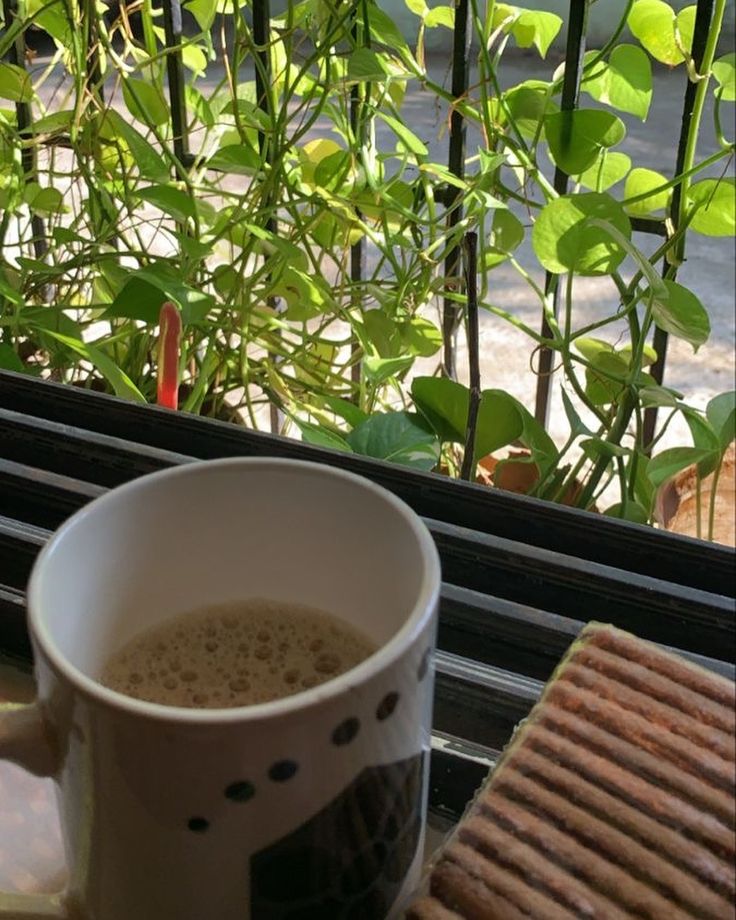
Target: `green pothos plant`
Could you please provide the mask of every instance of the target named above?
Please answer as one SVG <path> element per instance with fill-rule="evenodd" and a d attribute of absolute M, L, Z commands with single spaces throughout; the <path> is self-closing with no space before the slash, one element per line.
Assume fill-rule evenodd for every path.
<path fill-rule="evenodd" d="M 726 1 L 715 0 L 711 27 L 697 67 L 691 52 L 696 7 L 675 11 L 663 0 L 628 0 L 605 47 L 585 53 L 579 104 L 572 112 L 559 109 L 565 66 L 504 89 L 503 56 L 513 44 L 545 57 L 564 24 L 555 14 L 494 2 L 470 2 L 476 60 L 470 90 L 457 99 L 427 71 L 424 42 L 428 30 L 452 30 L 456 6 L 404 0 L 417 20 L 417 39 L 409 41 L 376 0 L 291 2 L 269 22 L 265 37 L 255 34 L 253 0 L 184 0 L 191 28 L 174 49 L 167 44 L 161 8 L 150 0 L 109 4 L 95 0 L 21 0 L 0 36 L 0 366 L 154 402 L 161 303 L 173 302 L 182 319 L 179 407 L 259 426 L 266 407 L 277 408 L 281 430 L 334 449 L 361 453 L 422 469 L 474 476 L 488 456 L 529 466 L 525 490 L 540 497 L 595 508 L 615 488 L 603 511 L 637 521 L 652 520 L 656 487 L 693 462 L 702 477 L 718 470 L 734 432 L 734 393 L 717 396 L 703 413 L 651 375 L 656 327 L 699 348 L 711 332 L 707 307 L 675 278 L 690 234 L 734 235 L 733 139 L 725 135 L 735 97 L 734 54 L 717 54 Z M 461 319 L 469 305 L 466 287 L 445 273 L 445 259 L 471 234 L 478 240 L 477 306 L 527 333 L 529 346 L 520 367 L 541 350 L 552 351 L 570 433 L 558 444 L 518 399 L 498 388 L 477 393 L 443 374 L 443 336 L 433 312 L 441 298 L 453 299 Z M 682 170 L 674 178 L 637 165 L 619 147 L 626 134 L 621 112 L 645 120 L 653 104 L 652 61 L 680 69 L 695 88 L 692 116 L 684 128 Z M 478 128 L 481 139 L 458 172 L 437 161 L 401 111 L 410 84 Z M 534 329 L 490 294 L 501 264 L 519 273 L 547 323 Z M 586 325 L 576 315 L 575 284 L 585 277 L 611 278 L 620 298 L 610 315 Z M 182 101 L 189 151 L 175 129 L 165 68 L 171 54 L 181 55 L 185 71 Z M 632 220 L 662 218 L 664 233 L 655 252 L 645 253 L 632 240 Z M 699 159 L 698 133 L 707 97 L 712 96 L 718 150 Z M 687 420 L 693 444 L 660 450 L 670 420 L 680 413 Z M 549 280 L 544 287 L 516 256 L 525 237 Z M 50 60 L 18 56 L 24 41 L 32 49 L 40 32 L 54 45 Z M 657 406 L 661 425 L 647 442 L 643 414 Z M 351 272 L 351 246 L 363 245 L 363 272 Z M 570 177 L 566 192 L 556 191 L 555 168 Z M 418 358 L 435 365 L 435 373 L 417 373 Z M 606 335 L 623 321 L 626 334 Z"/>

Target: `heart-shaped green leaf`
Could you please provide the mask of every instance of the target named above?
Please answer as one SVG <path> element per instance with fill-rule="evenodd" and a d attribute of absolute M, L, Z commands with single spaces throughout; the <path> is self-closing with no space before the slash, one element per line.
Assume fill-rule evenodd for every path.
<path fill-rule="evenodd" d="M 41 187 L 37 182 L 29 182 L 24 189 L 24 200 L 33 214 L 46 215 L 58 213 L 64 210 L 62 193 L 59 189 L 52 187 Z"/>
<path fill-rule="evenodd" d="M 415 377 L 412 383 L 411 392 L 415 404 L 442 441 L 463 443 L 465 437 L 469 400 L 469 391 L 465 386 L 448 378 L 432 377 Z"/>
<path fill-rule="evenodd" d="M 23 68 L 12 64 L 0 62 L 0 98 L 16 102 L 29 102 L 34 98 L 34 93 L 30 74 Z"/>
<path fill-rule="evenodd" d="M 138 190 L 139 197 L 153 205 L 172 217 L 176 220 L 183 222 L 196 215 L 196 207 L 194 201 L 186 192 L 173 186 L 155 185 Z"/>
<path fill-rule="evenodd" d="M 711 452 L 705 448 L 687 447 L 676 447 L 664 451 L 651 459 L 647 467 L 647 477 L 656 488 L 692 464 L 698 464 L 710 457 Z"/>
<path fill-rule="evenodd" d="M 726 448 L 736 436 L 735 426 L 736 422 L 736 391 L 732 390 L 717 396 L 710 400 L 706 408 L 706 416 L 712 427 L 716 432 L 719 440 L 721 451 Z"/>
<path fill-rule="evenodd" d="M 716 60 L 712 67 L 712 73 L 718 85 L 717 93 L 722 101 L 736 101 L 736 52 L 730 52 Z"/>
<path fill-rule="evenodd" d="M 578 109 L 548 114 L 544 119 L 545 133 L 551 155 L 556 165 L 569 175 L 575 175 L 583 172 L 594 164 L 602 149 L 610 148 L 624 139 L 626 131 L 624 124 L 617 116 L 610 112 L 593 109 Z"/>
<path fill-rule="evenodd" d="M 213 297 L 184 283 L 174 268 L 163 262 L 158 262 L 129 274 L 111 305 L 104 314 L 105 318 L 112 317 L 127 317 L 141 320 L 150 324 L 157 323 L 162 302 L 167 299 L 175 301 L 181 309 L 183 326 L 201 323 L 214 304 Z"/>
<path fill-rule="evenodd" d="M 664 64 L 671 66 L 681 63 L 684 59 L 675 37 L 676 15 L 671 6 L 663 0 L 636 0 L 629 13 L 627 21 L 630 30 L 652 57 Z"/>
<path fill-rule="evenodd" d="M 598 66 L 593 76 L 583 82 L 582 88 L 598 101 L 609 105 L 617 109 L 634 115 L 645 121 L 647 117 L 652 97 L 652 76 L 650 59 L 640 47 L 629 44 L 620 44 L 613 49 L 607 63 L 602 67 Z"/>
<path fill-rule="evenodd" d="M 588 398 L 594 405 L 607 405 L 618 402 L 624 390 L 624 385 L 622 381 L 626 378 L 629 368 L 627 361 L 620 355 L 612 350 L 603 350 L 593 357 L 589 359 L 592 366 L 586 367 L 586 386 L 585 391 Z"/>
<path fill-rule="evenodd" d="M 631 169 L 631 160 L 629 156 L 623 153 L 616 151 L 603 150 L 594 164 L 578 176 L 578 180 L 582 186 L 597 192 L 603 192 L 624 178 Z"/>
<path fill-rule="evenodd" d="M 668 207 L 672 193 L 672 189 L 667 189 L 663 191 L 655 191 L 667 183 L 667 178 L 660 173 L 646 168 L 637 167 L 631 170 L 627 177 L 624 190 L 624 205 L 628 213 L 637 216 L 642 216 L 664 210 Z M 629 202 L 628 198 L 637 200 Z"/>
<path fill-rule="evenodd" d="M 558 34 L 563 23 L 562 19 L 554 13 L 538 10 L 525 9 L 520 11 L 518 17 L 511 27 L 511 31 L 517 43 L 520 48 L 527 48 L 534 45 L 542 58 L 545 58 L 550 46 Z"/>
<path fill-rule="evenodd" d="M 208 168 L 231 174 L 253 176 L 262 168 L 262 160 L 258 153 L 249 146 L 241 144 L 228 144 L 218 149 L 207 162 Z"/>
<path fill-rule="evenodd" d="M 482 391 L 477 421 L 475 448 L 475 462 L 488 454 L 508 445 L 521 438 L 525 428 L 524 407 L 509 393 L 496 389 Z"/>
<path fill-rule="evenodd" d="M 544 122 L 545 116 L 559 112 L 559 106 L 551 97 L 549 84 L 538 80 L 529 80 L 504 92 L 503 98 L 508 114 L 515 127 L 525 138 L 530 139 L 538 134 L 543 135 L 540 129 L 540 122 Z M 503 106 L 496 102 L 490 107 L 494 116 L 501 123 L 505 123 L 507 116 Z"/>
<path fill-rule="evenodd" d="M 202 32 L 208 33 L 213 25 L 217 9 L 217 0 L 187 0 L 184 6 L 194 17 Z"/>
<path fill-rule="evenodd" d="M 631 235 L 631 225 L 621 206 L 607 194 L 590 192 L 581 194 L 562 196 L 549 202 L 542 210 L 537 218 L 532 233 L 533 248 L 541 264 L 550 271 L 557 274 L 569 271 L 592 276 L 607 274 L 616 269 L 626 255 L 625 248 L 602 227 L 590 225 L 591 219 L 603 220 L 610 224 L 629 240 Z"/>
<path fill-rule="evenodd" d="M 667 296 L 663 297 L 655 294 L 652 304 L 652 315 L 657 325 L 669 333 L 690 343 L 695 351 L 709 339 L 711 329 L 709 315 L 695 293 L 676 282 L 667 279 L 664 283 Z M 645 299 L 649 297 L 649 291 L 644 294 Z"/>
<path fill-rule="evenodd" d="M 412 394 L 415 404 L 442 441 L 464 444 L 466 439 L 469 404 L 469 391 L 467 387 L 445 378 L 419 377 L 412 382 Z M 514 397 L 502 390 L 491 389 L 482 392 L 476 425 L 475 460 L 522 438 L 525 431 L 525 409 Z M 541 456 L 555 449 L 552 441 L 537 437 L 538 433 L 530 423 L 526 427 L 530 441 Z"/>
<path fill-rule="evenodd" d="M 395 320 L 380 309 L 373 309 L 362 312 L 361 323 L 368 340 L 375 350 L 380 358 L 388 358 L 397 357 L 401 351 L 401 340 Z"/>
<path fill-rule="evenodd" d="M 435 28 L 441 26 L 450 29 L 454 29 L 455 19 L 455 11 L 454 6 L 436 6 L 429 10 L 424 20 L 426 28 Z"/>
<path fill-rule="evenodd" d="M 159 82 L 150 82 L 138 78 L 126 77 L 122 82 L 123 97 L 128 110 L 134 118 L 144 123 L 159 126 L 167 123 L 170 117 L 169 109 L 165 95 Z"/>
<path fill-rule="evenodd" d="M 402 345 L 410 353 L 424 357 L 428 357 L 434 354 L 441 348 L 443 342 L 442 331 L 434 324 L 421 316 L 414 316 L 399 328 L 399 333 Z"/>
<path fill-rule="evenodd" d="M 736 231 L 735 207 L 736 199 L 736 182 L 732 179 L 704 179 L 692 185 L 688 190 L 687 198 L 689 207 L 698 207 L 689 228 L 709 236 L 733 236 Z"/>
<path fill-rule="evenodd" d="M 492 30 L 502 28 L 504 33 L 511 33 L 516 40 L 518 47 L 527 48 L 533 45 L 537 48 L 541 56 L 545 57 L 550 45 L 559 32 L 563 21 L 558 15 L 548 12 L 521 8 L 503 3 L 495 3 L 493 7 Z"/>
<path fill-rule="evenodd" d="M 418 415 L 403 411 L 399 412 L 375 413 L 348 434 L 346 440 L 354 452 L 368 456 L 423 470 L 430 470 L 437 464 L 439 457 L 439 443 L 435 434 L 427 428 Z"/>
<path fill-rule="evenodd" d="M 494 211 L 489 238 L 483 253 L 483 260 L 485 267 L 489 269 L 505 261 L 524 239 L 524 226 L 517 216 L 507 209 L 496 209 Z"/>

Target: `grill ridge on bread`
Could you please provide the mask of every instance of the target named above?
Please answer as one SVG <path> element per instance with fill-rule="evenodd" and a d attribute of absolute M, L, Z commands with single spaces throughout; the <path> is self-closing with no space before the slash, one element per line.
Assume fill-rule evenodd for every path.
<path fill-rule="evenodd" d="M 734 683 L 614 627 L 593 623 L 586 626 L 550 679 L 541 698 L 513 738 L 493 772 L 431 869 L 428 894 L 408 907 L 406 920 L 567 920 L 574 917 L 601 920 L 732 920 L 736 912 L 735 830 L 736 730 Z"/>

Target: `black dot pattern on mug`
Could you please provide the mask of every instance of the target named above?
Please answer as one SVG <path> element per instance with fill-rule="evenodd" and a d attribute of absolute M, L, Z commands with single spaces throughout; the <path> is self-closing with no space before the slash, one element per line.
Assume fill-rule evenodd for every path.
<path fill-rule="evenodd" d="M 399 694 L 396 692 L 390 692 L 383 697 L 376 710 L 376 717 L 379 721 L 383 721 L 390 717 L 395 710 L 399 700 Z"/>
<path fill-rule="evenodd" d="M 334 746 L 344 746 L 350 744 L 359 733 L 361 725 L 360 720 L 354 716 L 350 716 L 337 725 L 330 736 Z M 250 801 L 255 795 L 255 785 L 247 780 L 235 780 L 224 789 L 225 798 L 234 803 L 244 803 Z M 289 758 L 273 762 L 268 771 L 268 777 L 272 782 L 283 783 L 293 778 L 299 770 L 299 763 Z M 384 721 L 392 715 L 400 699 L 399 692 L 392 691 L 385 695 L 378 705 L 375 713 L 377 720 Z M 209 829 L 209 820 L 200 816 L 194 816 L 187 821 L 189 830 L 199 834 Z"/>
<path fill-rule="evenodd" d="M 360 722 L 358 718 L 354 717 L 349 717 L 342 722 L 333 730 L 331 738 L 334 745 L 339 746 L 343 746 L 352 742 L 357 735 L 360 729 Z"/>
<path fill-rule="evenodd" d="M 231 801 L 239 803 L 243 803 L 249 801 L 255 794 L 255 787 L 250 781 L 237 781 L 228 785 L 224 792 L 225 797 Z"/>
<path fill-rule="evenodd" d="M 284 782 L 289 780 L 298 772 L 298 764 L 292 760 L 287 759 L 274 762 L 269 769 L 268 774 L 269 778 L 275 782 Z"/>

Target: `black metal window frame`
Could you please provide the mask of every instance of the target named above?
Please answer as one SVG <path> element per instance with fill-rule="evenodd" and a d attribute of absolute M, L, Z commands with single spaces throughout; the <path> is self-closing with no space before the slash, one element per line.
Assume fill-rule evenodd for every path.
<path fill-rule="evenodd" d="M 25 587 L 34 558 L 52 531 L 70 514 L 109 487 L 173 464 L 231 456 L 275 456 L 309 460 L 351 470 L 391 490 L 424 518 L 439 548 L 443 575 L 436 671 L 430 805 L 435 817 L 455 821 L 520 720 L 525 718 L 567 647 L 588 619 L 610 622 L 665 646 L 733 679 L 736 672 L 735 552 L 729 548 L 511 494 L 342 453 L 208 419 L 142 405 L 9 372 L 0 372 L 0 653 L 29 666 L 32 655 L 25 624 Z"/>

